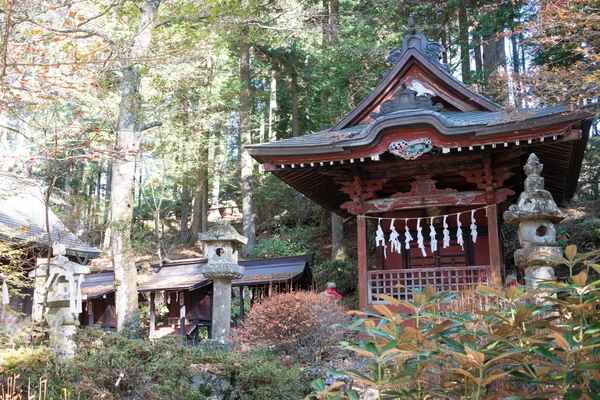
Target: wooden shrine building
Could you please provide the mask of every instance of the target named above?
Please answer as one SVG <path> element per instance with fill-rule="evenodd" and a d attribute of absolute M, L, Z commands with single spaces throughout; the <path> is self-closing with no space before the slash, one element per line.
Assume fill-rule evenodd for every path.
<path fill-rule="evenodd" d="M 444 49 L 439 43 L 430 42 L 412 27 L 412 32 L 404 38 L 403 47 L 389 52 L 387 59 L 391 67 L 377 86 L 360 104 L 333 127 L 325 131 L 274 142 L 247 146 L 248 151 L 264 168 L 325 208 L 345 218 L 357 217 L 358 237 L 359 304 L 361 309 L 383 301 L 376 295 L 387 294 L 403 300 L 412 297 L 411 289 L 433 284 L 437 289 L 454 290 L 473 287 L 481 283 L 502 284 L 504 272 L 500 226 L 501 213 L 523 188 L 523 166 L 529 154 L 535 152 L 543 164 L 546 187 L 560 206 L 574 195 L 591 122 L 591 114 L 562 107 L 508 110 L 471 90 L 449 73 L 448 67 L 439 60 Z M 367 220 L 377 227 L 378 259 L 371 265 L 367 265 Z"/>
<path fill-rule="evenodd" d="M 211 336 L 212 306 L 212 280 L 203 276 L 200 271 L 207 261 L 206 259 L 188 259 L 184 260 L 166 261 L 152 265 L 152 273 L 139 275 L 138 289 L 140 302 L 147 302 L 150 310 L 149 327 L 149 338 L 156 338 L 170 336 L 187 336 L 194 344 L 198 337 L 198 328 L 207 327 L 209 337 Z M 237 262 L 245 268 L 243 277 L 232 281 L 232 288 L 238 288 L 238 296 L 244 296 L 244 288 L 248 288 L 252 301 L 269 295 L 273 293 L 291 290 L 309 290 L 313 282 L 310 265 L 314 258 L 314 253 L 297 256 L 252 260 L 242 260 Z M 114 293 L 114 270 L 96 271 L 88 275 L 82 285 L 82 293 L 87 299 L 84 311 L 80 316 L 80 325 L 85 326 L 99 325 L 105 330 L 112 330 L 116 329 Z M 243 301 L 240 301 L 240 319 L 244 314 Z"/>

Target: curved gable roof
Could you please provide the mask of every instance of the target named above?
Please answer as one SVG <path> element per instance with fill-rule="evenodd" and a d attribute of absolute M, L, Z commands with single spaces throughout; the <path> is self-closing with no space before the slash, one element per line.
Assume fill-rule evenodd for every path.
<path fill-rule="evenodd" d="M 403 83 L 410 83 L 413 79 L 417 79 L 427 88 L 462 112 L 477 111 L 501 111 L 503 107 L 489 99 L 471 90 L 459 80 L 449 73 L 437 58 L 437 53 L 427 52 L 428 46 L 438 46 L 443 49 L 437 42 L 427 42 L 426 38 L 420 33 L 408 34 L 404 39 L 404 48 L 391 50 L 387 58 L 393 66 L 371 93 L 353 110 L 349 113 L 330 130 L 334 131 L 341 130 L 363 123 L 368 123 L 370 114 L 379 108 L 383 102 L 389 99 L 400 88 Z"/>

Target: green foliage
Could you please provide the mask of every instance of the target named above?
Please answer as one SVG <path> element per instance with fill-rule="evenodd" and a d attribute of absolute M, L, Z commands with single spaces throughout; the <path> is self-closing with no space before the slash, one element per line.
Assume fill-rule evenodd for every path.
<path fill-rule="evenodd" d="M 198 348 L 182 346 L 179 341 L 167 340 L 159 340 L 151 343 L 141 340 L 128 339 L 118 334 L 88 328 L 79 330 L 75 336 L 76 353 L 72 358 L 58 359 L 44 346 L 22 349 L 11 357 L 9 352 L 2 355 L 3 361 L 0 367 L 4 375 L 19 374 L 26 383 L 29 377 L 34 381 L 42 377 L 48 378 L 48 392 L 51 398 L 57 398 L 65 388 L 69 394 L 76 398 L 139 398 L 150 399 L 179 398 L 200 399 L 205 398 L 192 387 L 191 380 L 190 360 L 202 356 Z"/>
<path fill-rule="evenodd" d="M 254 305 L 246 317 L 241 328 L 234 330 L 236 336 L 235 340 L 252 347 L 261 346 L 266 346 L 278 353 L 285 354 L 298 361 L 311 361 L 320 358 L 342 339 L 344 332 L 339 325 L 349 322 L 344 309 L 338 302 L 327 296 L 323 297 L 311 292 L 292 292 L 279 294 L 267 298 Z"/>
<path fill-rule="evenodd" d="M 269 399 L 288 400 L 296 400 L 301 398 L 305 395 L 306 385 L 301 381 L 302 372 L 298 366 L 289 366 L 282 369 L 282 363 L 271 353 L 264 349 L 258 349 L 257 351 L 247 354 L 242 357 L 235 357 L 235 361 L 229 364 L 228 370 L 232 379 L 236 393 L 239 395 L 241 400 L 260 400 Z"/>
<path fill-rule="evenodd" d="M 308 226 L 302 226 L 295 228 L 288 228 L 283 226 L 275 230 L 274 234 L 266 238 L 260 238 L 257 242 L 251 257 L 255 259 L 274 257 L 282 257 L 307 254 L 314 251 L 313 245 L 316 228 Z"/>
<path fill-rule="evenodd" d="M 401 301 L 384 295 L 379 296 L 393 307 L 400 307 L 408 312 L 396 312 L 387 305 L 375 305 L 373 311 L 355 312 L 363 317 L 351 327 L 370 339 L 356 344 L 344 344 L 345 348 L 371 360 L 371 372 L 349 371 L 344 373 L 365 384 L 380 391 L 383 399 L 408 398 L 453 398 L 480 399 L 509 397 L 515 399 L 536 398 L 597 399 L 600 387 L 600 291 L 600 280 L 589 280 L 590 270 L 600 271 L 600 252 L 577 254 L 576 246 L 568 246 L 564 257 L 548 259 L 552 262 L 566 264 L 571 274 L 569 280 L 540 282 L 536 290 L 528 290 L 512 286 L 503 291 L 487 287 L 478 287 L 479 296 L 488 296 L 494 305 L 477 311 L 458 314 L 452 311 L 458 294 L 446 292 L 437 293 L 430 285 L 423 290 L 415 289 L 412 300 Z M 573 271 L 582 263 L 586 268 L 575 275 Z M 324 398 L 332 398 L 338 394 L 327 394 Z"/>

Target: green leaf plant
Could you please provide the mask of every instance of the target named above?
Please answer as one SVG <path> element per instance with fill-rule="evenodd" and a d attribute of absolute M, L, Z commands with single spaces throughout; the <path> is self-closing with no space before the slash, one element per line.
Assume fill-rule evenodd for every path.
<path fill-rule="evenodd" d="M 389 304 L 376 304 L 362 311 L 350 312 L 360 317 L 349 327 L 361 334 L 359 343 L 341 343 L 344 348 L 370 360 L 369 372 L 354 370 L 336 372 L 347 375 L 366 386 L 377 390 L 379 399 L 494 399 L 499 398 L 522 399 L 600 399 L 600 281 L 590 278 L 591 269 L 600 274 L 599 252 L 578 254 L 575 246 L 568 246 L 563 257 L 548 260 L 553 263 L 566 265 L 571 273 L 567 279 L 538 282 L 536 289 L 511 286 L 501 290 L 479 285 L 476 292 L 453 293 L 445 291 L 436 293 L 432 286 L 413 290 L 413 300 L 400 300 L 387 295 L 379 298 Z M 487 304 L 467 311 L 457 305 L 466 295 L 487 300 L 470 304 Z M 316 391 L 320 400 L 341 395 L 335 386 Z"/>

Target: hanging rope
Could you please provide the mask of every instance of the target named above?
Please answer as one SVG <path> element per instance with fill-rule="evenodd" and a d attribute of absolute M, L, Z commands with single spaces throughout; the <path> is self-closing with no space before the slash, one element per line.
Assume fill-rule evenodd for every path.
<path fill-rule="evenodd" d="M 429 228 L 430 248 L 433 254 L 438 250 L 437 232 L 434 223 L 434 219 L 443 217 L 443 229 L 442 248 L 448 248 L 450 245 L 450 232 L 447 219 L 451 216 L 456 216 L 456 226 L 457 224 L 456 237 L 457 243 L 464 250 L 464 236 L 460 216 L 469 211 L 463 211 L 439 216 L 433 216 L 429 217 Z M 383 220 L 390 220 L 390 233 L 389 240 L 391 247 L 391 251 L 400 254 L 402 246 L 399 239 L 400 235 L 397 231 L 395 225 L 396 218 L 375 217 L 364 215 L 358 215 L 356 218 L 377 219 L 376 242 L 376 246 L 383 247 L 384 258 L 387 258 L 387 247 L 385 235 L 381 224 Z M 412 236 L 408 225 L 410 220 L 416 220 L 417 240 L 417 245 L 421 252 L 424 258 L 427 256 L 422 229 L 421 220 L 425 217 L 417 217 L 413 218 L 403 218 L 405 227 L 404 245 L 405 249 L 409 250 L 411 241 L 415 240 Z M 471 220 L 469 227 L 472 242 L 476 243 L 478 235 L 475 213 L 480 210 L 486 210 L 496 205 L 488 205 L 482 207 L 470 210 Z M 168 302 L 171 302 L 169 297 Z"/>

